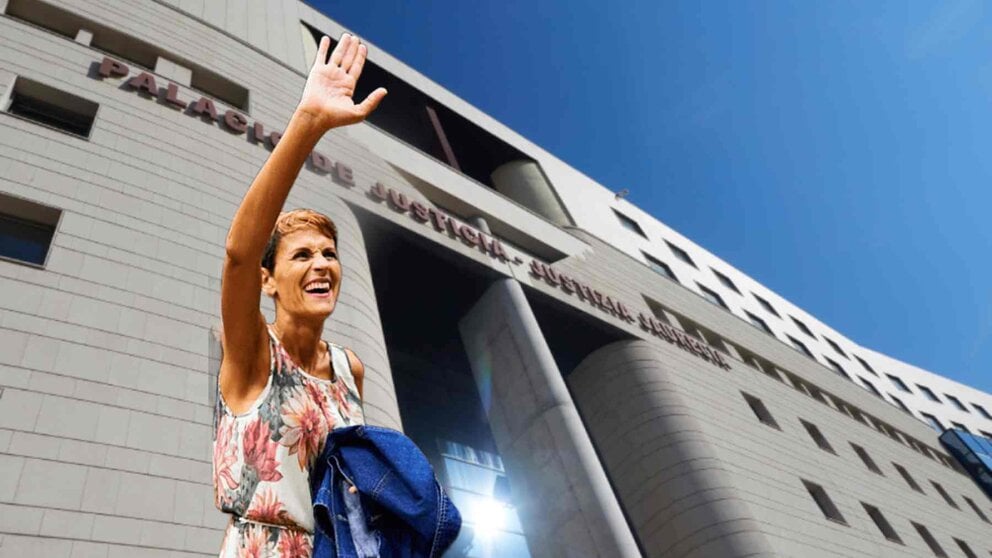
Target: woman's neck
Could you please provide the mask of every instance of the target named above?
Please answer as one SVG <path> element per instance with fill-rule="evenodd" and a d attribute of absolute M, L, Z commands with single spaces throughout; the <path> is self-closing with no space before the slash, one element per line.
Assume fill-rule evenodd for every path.
<path fill-rule="evenodd" d="M 277 314 L 273 327 L 280 342 L 294 362 L 303 367 L 305 371 L 312 374 L 317 371 L 323 351 L 321 336 L 323 328 L 323 323 L 311 322 L 286 317 Z"/>

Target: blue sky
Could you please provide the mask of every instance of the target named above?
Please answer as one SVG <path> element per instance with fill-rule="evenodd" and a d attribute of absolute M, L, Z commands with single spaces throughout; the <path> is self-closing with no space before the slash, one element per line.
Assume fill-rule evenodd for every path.
<path fill-rule="evenodd" d="M 992 200 L 992 18 L 980 0 L 872 2 L 627 2 L 619 5 L 585 0 L 535 0 L 402 2 L 320 0 L 315 7 L 607 187 L 630 190 L 629 200 L 860 344 L 992 393 Z"/>

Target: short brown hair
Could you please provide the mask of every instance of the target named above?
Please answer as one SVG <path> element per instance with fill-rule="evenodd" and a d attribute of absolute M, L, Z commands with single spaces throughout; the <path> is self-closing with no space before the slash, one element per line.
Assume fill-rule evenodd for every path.
<path fill-rule="evenodd" d="M 303 229 L 313 229 L 330 238 L 337 244 L 337 229 L 335 224 L 328 216 L 310 209 L 301 208 L 281 213 L 278 217 L 272 233 L 263 255 L 262 264 L 270 273 L 274 273 L 275 257 L 278 246 L 283 236 Z"/>

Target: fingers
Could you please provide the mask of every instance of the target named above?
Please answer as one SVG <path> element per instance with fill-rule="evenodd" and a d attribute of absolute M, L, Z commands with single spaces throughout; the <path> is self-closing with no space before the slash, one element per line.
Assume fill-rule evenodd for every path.
<path fill-rule="evenodd" d="M 360 42 L 357 37 L 351 36 L 349 34 L 350 40 L 347 49 L 341 61 L 340 65 L 343 70 L 348 71 L 355 60 L 359 49 Z"/>
<path fill-rule="evenodd" d="M 351 76 L 357 80 L 361 74 L 365 62 L 367 57 L 367 48 L 364 44 L 360 44 L 354 61 L 351 65 L 347 72 Z"/>
<path fill-rule="evenodd" d="M 328 48 L 329 50 L 330 41 L 329 37 L 323 36 L 320 41 L 316 58 L 314 62 L 314 66 L 326 63 Z"/>
<path fill-rule="evenodd" d="M 368 95 L 360 104 L 356 106 L 357 111 L 363 119 L 368 116 L 371 112 L 375 110 L 387 93 L 385 88 L 380 87 Z"/>
<path fill-rule="evenodd" d="M 344 33 L 331 55 L 329 63 L 334 66 L 340 66 L 343 58 L 353 38 L 349 33 Z"/>

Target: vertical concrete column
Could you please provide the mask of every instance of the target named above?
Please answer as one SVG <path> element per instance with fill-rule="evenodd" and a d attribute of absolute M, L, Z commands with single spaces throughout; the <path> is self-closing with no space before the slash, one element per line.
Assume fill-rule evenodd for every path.
<path fill-rule="evenodd" d="M 188 87 L 191 85 L 192 73 L 191 69 L 160 56 L 156 59 L 155 73 L 167 78 L 181 85 Z"/>
<path fill-rule="evenodd" d="M 459 329 L 491 427 L 505 465 L 532 556 L 580 558 L 585 557 L 616 558 L 642 556 L 583 425 L 520 284 L 510 279 L 501 279 L 494 283 L 460 322 Z"/>
<path fill-rule="evenodd" d="M 540 214 L 552 222 L 561 226 L 574 226 L 552 186 L 537 163 L 529 160 L 518 160 L 503 164 L 491 173 L 491 178 L 497 191 L 530 209 Z"/>
<path fill-rule="evenodd" d="M 77 33 L 74 40 L 81 45 L 90 46 L 93 37 L 93 33 L 86 29 L 80 29 Z"/>
<path fill-rule="evenodd" d="M 746 502 L 739 495 L 718 453 L 710 444 L 696 415 L 715 411 L 690 404 L 689 392 L 695 387 L 691 376 L 704 370 L 693 370 L 681 375 L 672 372 L 667 361 L 673 360 L 658 348 L 643 340 L 614 342 L 592 353 L 569 374 L 568 383 L 620 498 L 647 556 L 654 558 L 756 557 L 773 555 L 765 535 Z"/>

